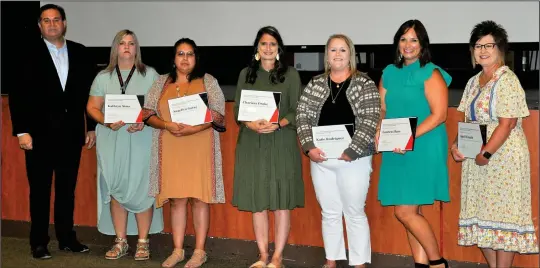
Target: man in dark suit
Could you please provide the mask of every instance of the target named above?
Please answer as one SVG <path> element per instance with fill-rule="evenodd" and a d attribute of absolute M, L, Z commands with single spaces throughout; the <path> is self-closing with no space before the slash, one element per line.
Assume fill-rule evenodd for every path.
<path fill-rule="evenodd" d="M 31 221 L 30 242 L 33 258 L 47 259 L 51 257 L 47 247 L 50 239 L 48 235 L 50 200 L 53 171 L 55 175 L 54 223 L 60 250 L 66 250 L 74 252 L 87 252 L 89 248 L 79 242 L 73 229 L 75 191 L 82 147 L 86 144 L 89 150 L 95 143 L 95 122 L 87 116 L 85 111 L 91 84 L 95 74 L 94 66 L 88 56 L 85 46 L 65 39 L 66 19 L 64 8 L 49 4 L 41 7 L 38 22 L 42 38 L 26 42 L 18 70 L 20 87 L 12 89 L 9 95 L 9 101 L 14 135 L 18 137 L 20 148 L 25 149 L 26 167 L 30 190 L 30 211 Z"/>

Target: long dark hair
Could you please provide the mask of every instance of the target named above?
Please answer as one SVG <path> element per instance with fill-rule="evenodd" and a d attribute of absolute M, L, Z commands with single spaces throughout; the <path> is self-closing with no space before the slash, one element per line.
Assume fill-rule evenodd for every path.
<path fill-rule="evenodd" d="M 170 82 L 173 83 L 177 81 L 177 76 L 176 67 L 174 63 L 175 58 L 178 47 L 182 44 L 189 44 L 193 49 L 195 57 L 195 65 L 191 73 L 187 77 L 189 82 L 195 79 L 202 78 L 205 73 L 202 67 L 198 48 L 194 41 L 188 38 L 180 38 L 174 45 L 174 51 L 172 61 L 172 68 L 169 74 Z"/>
<path fill-rule="evenodd" d="M 247 73 L 245 82 L 250 84 L 254 84 L 257 78 L 257 71 L 260 65 L 260 61 L 255 60 L 255 55 L 258 51 L 259 42 L 263 35 L 267 34 L 273 37 L 277 40 L 278 46 L 278 50 L 279 60 L 276 60 L 274 67 L 269 74 L 271 83 L 274 84 L 283 83 L 285 79 L 285 74 L 288 69 L 288 65 L 285 58 L 285 50 L 283 41 L 278 31 L 275 27 L 271 26 L 266 26 L 259 30 L 255 39 L 253 46 L 254 51 L 252 57 Z"/>
<path fill-rule="evenodd" d="M 414 29 L 419 42 L 421 47 L 421 54 L 418 59 L 421 67 L 425 66 L 427 63 L 431 62 L 431 55 L 429 47 L 430 42 L 428 36 L 427 31 L 422 23 L 418 20 L 414 19 L 415 20 L 409 20 L 403 23 L 400 27 L 396 33 L 394 37 L 395 56 L 394 63 L 398 68 L 402 68 L 404 63 L 404 59 L 400 56 L 399 45 L 402 34 L 403 36 L 410 28 Z"/>

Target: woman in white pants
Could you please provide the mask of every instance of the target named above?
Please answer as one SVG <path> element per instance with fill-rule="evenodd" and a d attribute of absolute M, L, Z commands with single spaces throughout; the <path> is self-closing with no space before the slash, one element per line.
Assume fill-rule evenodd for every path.
<path fill-rule="evenodd" d="M 311 160 L 311 174 L 317 198 L 322 210 L 322 230 L 327 262 L 323 267 L 328 268 L 336 268 L 336 260 L 346 259 L 341 216 L 345 216 L 349 253 L 349 264 L 359 268 L 371 262 L 370 234 L 368 221 L 364 209 L 370 179 L 372 155 L 376 152 L 374 143 L 380 112 L 380 95 L 374 82 L 366 75 L 356 70 L 356 64 L 354 44 L 347 36 L 341 34 L 331 35 L 326 44 L 325 55 L 325 73 L 312 78 L 304 90 L 298 103 L 296 119 L 298 134 L 303 151 Z M 326 126 L 335 130 L 333 133 L 339 133 L 338 129 L 347 130 L 351 139 L 346 148 L 341 148 L 338 142 L 330 144 L 333 148 L 320 149 L 313 139 L 314 127 Z"/>

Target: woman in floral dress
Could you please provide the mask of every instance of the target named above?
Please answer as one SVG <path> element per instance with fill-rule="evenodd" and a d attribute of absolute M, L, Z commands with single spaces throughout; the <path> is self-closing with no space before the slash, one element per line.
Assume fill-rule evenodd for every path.
<path fill-rule="evenodd" d="M 464 246 L 476 245 L 480 248 L 490 267 L 511 267 L 515 253 L 538 253 L 539 249 L 531 214 L 530 157 L 526 138 L 522 126 L 522 118 L 529 116 L 529 111 L 526 102 L 525 93 L 517 77 L 504 63 L 504 57 L 508 44 L 507 32 L 499 25 L 492 21 L 485 21 L 476 25 L 471 33 L 470 44 L 473 64 L 482 65 L 482 71 L 469 80 L 457 110 L 465 113 L 465 122 L 483 124 L 487 126 L 487 142 L 480 153 L 473 159 L 465 159 L 457 147 L 457 138 L 451 148 L 451 153 L 456 161 L 463 161 L 461 188 L 461 206 L 459 222 L 458 244 Z"/>

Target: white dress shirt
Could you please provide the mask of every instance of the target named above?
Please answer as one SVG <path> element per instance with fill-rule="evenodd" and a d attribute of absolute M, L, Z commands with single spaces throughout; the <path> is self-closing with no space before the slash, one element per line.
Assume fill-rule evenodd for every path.
<path fill-rule="evenodd" d="M 43 39 L 46 44 L 57 71 L 63 89 L 64 91 L 67 79 L 69 67 L 68 54 L 66 42 L 65 39 L 62 48 L 58 48 L 47 40 Z"/>

